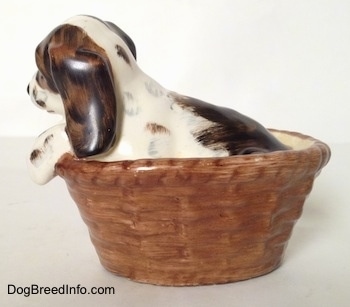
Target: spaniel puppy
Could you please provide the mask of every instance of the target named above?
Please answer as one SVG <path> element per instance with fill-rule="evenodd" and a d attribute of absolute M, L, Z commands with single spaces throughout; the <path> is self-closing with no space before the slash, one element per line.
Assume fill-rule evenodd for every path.
<path fill-rule="evenodd" d="M 55 176 L 55 164 L 64 153 L 69 152 L 81 159 L 91 159 L 103 161 L 112 161 L 128 159 L 178 157 L 217 157 L 241 154 L 261 153 L 288 149 L 257 122 L 233 110 L 216 106 L 169 91 L 143 72 L 136 63 L 136 48 L 130 37 L 114 24 L 89 16 L 76 16 L 54 29 L 38 46 L 35 53 L 38 70 L 28 86 L 28 91 L 33 102 L 39 107 L 49 112 L 62 114 L 63 122 L 47 130 L 37 138 L 28 162 L 31 177 L 39 184 L 44 184 Z"/>

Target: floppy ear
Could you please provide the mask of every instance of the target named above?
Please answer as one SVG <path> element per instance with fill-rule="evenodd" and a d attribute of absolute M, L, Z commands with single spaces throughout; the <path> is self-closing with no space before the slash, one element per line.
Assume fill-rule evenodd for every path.
<path fill-rule="evenodd" d="M 66 130 L 75 154 L 79 158 L 90 156 L 103 153 L 110 149 L 115 139 L 116 132 L 117 110 L 116 98 L 113 78 L 108 59 L 104 58 L 99 52 L 90 50 L 80 49 L 72 51 L 71 46 L 59 45 L 58 47 L 54 47 L 49 51 L 51 60 L 51 73 L 57 88 L 62 98 L 64 105 L 66 117 Z"/>

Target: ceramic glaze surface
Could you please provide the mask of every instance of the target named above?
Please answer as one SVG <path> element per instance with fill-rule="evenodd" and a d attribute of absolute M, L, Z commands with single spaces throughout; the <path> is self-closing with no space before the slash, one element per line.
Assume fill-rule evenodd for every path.
<path fill-rule="evenodd" d="M 63 155 L 56 166 L 58 174 L 66 181 L 68 189 L 89 229 L 90 236 L 102 264 L 108 270 L 136 281 L 162 285 L 178 286 L 223 283 L 251 278 L 271 272 L 280 265 L 295 223 L 302 213 L 305 198 L 311 191 L 314 179 L 330 159 L 330 151 L 327 145 L 310 137 L 285 131 L 273 131 L 274 135 L 286 142 L 293 149 L 271 153 L 211 158 L 165 159 L 150 159 L 104 163 L 96 161 L 86 161 L 76 159 L 70 154 Z"/>
<path fill-rule="evenodd" d="M 38 46 L 35 53 L 38 70 L 27 88 L 33 102 L 39 107 L 51 113 L 62 114 L 63 122 L 50 128 L 37 138 L 28 162 L 31 176 L 36 183 L 44 184 L 55 176 L 55 166 L 62 154 L 69 153 L 80 159 L 103 161 L 104 162 L 150 158 L 154 159 L 161 158 L 218 157 L 285 150 L 288 148 L 257 122 L 233 110 L 219 107 L 167 90 L 138 67 L 136 60 L 136 47 L 130 37 L 117 26 L 90 16 L 77 16 L 70 19 L 50 32 Z"/>

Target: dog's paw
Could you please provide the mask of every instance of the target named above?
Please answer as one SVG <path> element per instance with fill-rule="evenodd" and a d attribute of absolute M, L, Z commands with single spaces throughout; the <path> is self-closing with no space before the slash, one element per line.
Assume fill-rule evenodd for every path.
<path fill-rule="evenodd" d="M 50 135 L 46 136 L 41 146 L 36 147 L 31 153 L 30 156 L 30 162 L 37 168 L 41 166 L 44 161 L 50 158 L 50 157 L 53 153 L 53 149 L 51 143 L 52 138 L 53 140 L 53 134 L 48 134 Z"/>

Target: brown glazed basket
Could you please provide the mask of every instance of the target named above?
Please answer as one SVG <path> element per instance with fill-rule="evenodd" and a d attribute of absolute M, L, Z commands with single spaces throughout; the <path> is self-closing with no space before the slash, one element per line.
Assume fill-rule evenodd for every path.
<path fill-rule="evenodd" d="M 224 283 L 247 279 L 268 273 L 277 268 L 280 264 L 295 222 L 300 217 L 306 196 L 310 193 L 315 177 L 330 159 L 330 149 L 326 144 L 307 136 L 292 132 L 271 130 L 281 141 L 290 146 L 292 150 L 264 154 L 211 158 L 167 159 L 102 162 L 76 160 L 69 154 L 64 155 L 56 165 L 57 174 L 66 181 L 69 191 L 89 229 L 90 236 L 102 264 L 107 270 L 136 281 L 160 285 L 180 286 Z"/>

